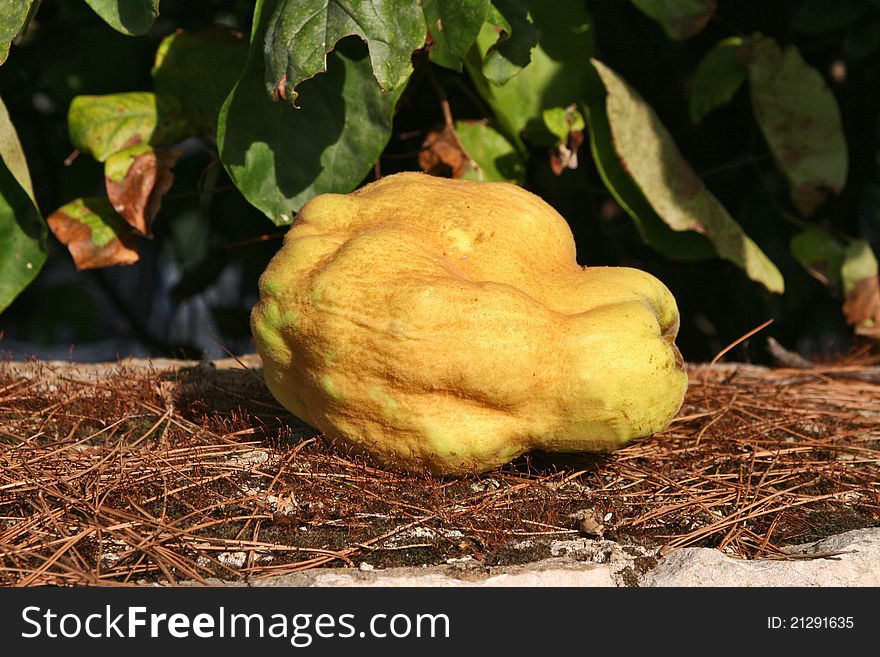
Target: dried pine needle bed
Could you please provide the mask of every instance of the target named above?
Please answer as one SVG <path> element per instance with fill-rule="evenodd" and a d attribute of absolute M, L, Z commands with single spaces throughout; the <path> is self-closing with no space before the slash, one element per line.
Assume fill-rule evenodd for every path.
<path fill-rule="evenodd" d="M 691 369 L 691 387 L 678 419 L 663 433 L 607 456 L 534 454 L 486 475 L 452 479 L 390 472 L 328 445 L 310 429 L 298 424 L 273 401 L 256 372 L 235 364 L 228 370 L 202 366 L 176 369 L 122 363 L 93 369 L 42 363 L 0 363 L 0 585 L 101 585 L 251 579 L 320 567 L 351 566 L 365 560 L 376 567 L 430 564 L 470 558 L 484 565 L 512 564 L 549 556 L 549 541 L 594 535 L 666 551 L 685 546 L 712 546 L 745 558 L 778 557 L 781 547 L 852 529 L 880 525 L 880 368 L 864 361 L 860 364 L 777 370 L 726 365 Z"/>

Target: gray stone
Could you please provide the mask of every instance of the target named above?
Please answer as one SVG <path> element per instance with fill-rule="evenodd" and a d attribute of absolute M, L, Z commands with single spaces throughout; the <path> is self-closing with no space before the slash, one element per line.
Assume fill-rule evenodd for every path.
<path fill-rule="evenodd" d="M 475 587 L 611 587 L 615 586 L 610 565 L 576 561 L 566 558 L 544 560 L 523 566 L 512 566 L 501 568 L 458 568 L 448 566 L 413 568 L 373 569 L 322 569 L 252 580 L 249 585 L 257 587 L 291 586 L 320 587 L 458 587 L 466 586 Z"/>
<path fill-rule="evenodd" d="M 747 560 L 730 557 L 715 549 L 701 548 L 686 548 L 672 552 L 660 559 L 657 567 L 644 575 L 640 583 L 644 586 L 727 587 L 819 587 L 880 586 L 880 527 L 850 531 L 809 544 L 787 548 L 788 557 L 767 559 Z"/>

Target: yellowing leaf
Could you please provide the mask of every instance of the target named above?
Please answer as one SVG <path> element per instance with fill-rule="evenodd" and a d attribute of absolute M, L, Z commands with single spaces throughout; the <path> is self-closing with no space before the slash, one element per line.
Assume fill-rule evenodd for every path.
<path fill-rule="evenodd" d="M 645 243 L 668 259 L 684 262 L 696 262 L 715 257 L 715 250 L 705 236 L 694 231 L 674 231 L 659 217 L 640 189 L 623 167 L 615 148 L 603 98 L 592 103 L 586 107 L 588 114 L 590 146 L 593 160 L 605 186 L 617 202 L 634 221 L 641 237 Z"/>
<path fill-rule="evenodd" d="M 669 227 L 677 231 L 695 231 L 703 234 L 711 241 L 719 256 L 737 265 L 751 278 L 773 292 L 781 293 L 784 288 L 783 277 L 777 268 L 753 241 L 748 237 L 715 196 L 711 193 L 682 156 L 670 134 L 651 108 L 638 93 L 610 68 L 596 60 L 591 60 L 607 90 L 606 109 L 615 149 L 622 165 L 638 186 L 651 206 Z"/>
<path fill-rule="evenodd" d="M 102 197 L 79 198 L 64 205 L 48 217 L 47 221 L 52 232 L 60 242 L 68 247 L 78 270 L 104 267 L 112 265 L 127 265 L 136 262 L 139 257 L 135 247 L 135 237 L 130 229 L 115 212 L 107 198 Z"/>
<path fill-rule="evenodd" d="M 159 96 L 146 92 L 131 92 L 98 96 L 77 96 L 72 102 L 68 111 L 68 124 L 71 141 L 78 150 L 89 153 L 101 163 L 117 151 L 140 144 L 158 145 L 175 142 L 187 135 L 186 127 L 182 118 L 180 103 L 172 96 Z"/>
<path fill-rule="evenodd" d="M 0 9 L 0 66 L 4 63 L 8 56 L 11 44 L 16 37 L 24 31 L 39 5 L 39 0 L 7 0 Z"/>
<path fill-rule="evenodd" d="M 0 155 L 16 181 L 29 195 L 33 199 L 34 195 L 32 182 L 27 164 L 26 157 L 5 105 L 0 98 Z"/>
<path fill-rule="evenodd" d="M 826 198 L 828 193 L 839 194 L 845 185 L 848 169 L 848 149 L 842 129 L 840 113 L 836 99 L 818 71 L 805 63 L 799 51 L 793 45 L 782 49 L 773 39 L 757 36 L 750 42 L 747 67 L 753 111 L 777 165 L 790 182 L 792 202 L 804 215 L 810 215 Z"/>

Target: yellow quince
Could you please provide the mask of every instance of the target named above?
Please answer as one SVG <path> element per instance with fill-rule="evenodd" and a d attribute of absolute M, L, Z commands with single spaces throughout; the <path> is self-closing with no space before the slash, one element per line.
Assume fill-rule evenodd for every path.
<path fill-rule="evenodd" d="M 532 449 L 551 451 L 610 451 L 664 428 L 679 410 L 688 381 L 675 340 L 680 320 L 674 297 L 660 281 L 643 271 L 622 267 L 582 267 L 577 264 L 573 237 L 565 220 L 541 199 L 516 185 L 444 179 L 417 173 L 391 175 L 347 195 L 323 194 L 306 203 L 260 281 L 260 300 L 253 310 L 251 323 L 269 389 L 285 408 L 329 437 L 365 451 L 378 461 L 396 468 L 454 474 L 488 471 Z"/>

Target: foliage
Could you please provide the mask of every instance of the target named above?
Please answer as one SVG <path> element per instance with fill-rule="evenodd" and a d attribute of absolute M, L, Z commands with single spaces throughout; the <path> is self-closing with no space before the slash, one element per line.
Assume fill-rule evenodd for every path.
<path fill-rule="evenodd" d="M 33 283 L 45 261 L 61 258 L 57 243 L 67 246 L 78 269 L 138 263 L 157 248 L 169 250 L 184 273 L 170 294 L 175 305 L 202 292 L 233 264 L 254 277 L 277 245 L 258 243 L 272 225 L 287 227 L 307 200 L 320 193 L 350 191 L 381 173 L 420 167 L 432 173 L 525 185 L 557 205 L 586 247 L 588 264 L 632 263 L 654 269 L 668 281 L 683 307 L 682 339 L 702 333 L 702 358 L 720 337 L 734 338 L 769 315 L 778 319 L 792 340 L 804 343 L 805 330 L 821 335 L 834 315 L 860 335 L 878 338 L 880 299 L 875 251 L 880 228 L 880 177 L 876 65 L 880 56 L 880 3 L 836 0 L 775 1 L 762 8 L 712 0 L 558 0 L 430 0 L 205 2 L 196 10 L 180 0 L 42 0 L 20 0 L 0 8 L 0 93 L 11 110 L 0 107 L 0 312 Z M 247 292 L 240 292 L 237 331 L 244 335 Z M 813 327 L 801 319 L 837 306 Z M 727 318 L 719 294 L 742 311 Z M 80 155 L 60 166 L 65 148 Z M 718 291 L 710 300 L 704 290 L 708 279 Z"/>

